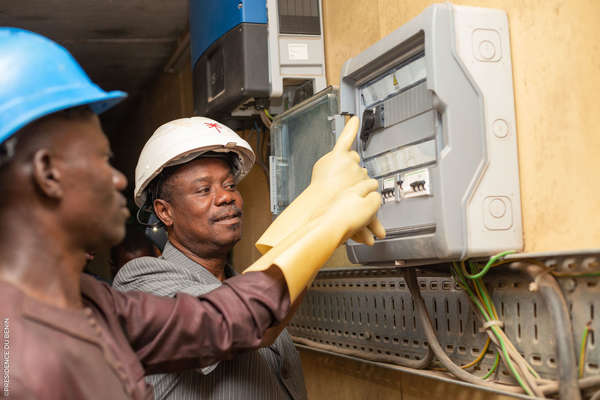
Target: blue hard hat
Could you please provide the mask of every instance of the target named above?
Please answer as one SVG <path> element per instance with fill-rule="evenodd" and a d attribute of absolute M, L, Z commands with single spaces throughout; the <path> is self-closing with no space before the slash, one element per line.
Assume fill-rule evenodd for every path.
<path fill-rule="evenodd" d="M 89 105 L 93 112 L 100 114 L 123 100 L 128 95 L 120 91 L 105 92 L 92 82 L 84 71 L 68 51 L 56 43 L 38 34 L 18 28 L 0 27 L 0 143 L 1 143 L 29 123 L 46 115 L 76 106 Z"/>

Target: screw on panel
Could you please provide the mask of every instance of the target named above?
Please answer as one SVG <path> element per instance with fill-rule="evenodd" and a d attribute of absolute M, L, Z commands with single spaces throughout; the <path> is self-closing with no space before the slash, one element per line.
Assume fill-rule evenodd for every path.
<path fill-rule="evenodd" d="M 573 258 L 568 258 L 563 261 L 563 268 L 567 270 L 574 270 L 577 266 L 576 260 Z"/>
<path fill-rule="evenodd" d="M 587 257 L 582 263 L 583 267 L 587 269 L 594 269 L 600 267 L 600 263 L 599 263 L 597 258 L 593 257 Z"/>
<path fill-rule="evenodd" d="M 569 279 L 564 280 L 563 285 L 564 289 L 569 292 L 573 292 L 576 288 L 577 284 L 575 279 L 571 278 Z"/>

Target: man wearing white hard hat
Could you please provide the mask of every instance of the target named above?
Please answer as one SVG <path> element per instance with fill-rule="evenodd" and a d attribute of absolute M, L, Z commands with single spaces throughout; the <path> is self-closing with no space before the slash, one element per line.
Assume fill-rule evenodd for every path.
<path fill-rule="evenodd" d="M 111 152 L 97 115 L 118 103 L 126 95 L 121 92 L 105 92 L 95 85 L 66 50 L 47 38 L 18 28 L 0 27 L 0 193 L 0 217 L 5 227 L 0 235 L 0 318 L 3 334 L 3 397 L 19 399 L 149 399 L 153 392 L 144 380 L 144 375 L 204 367 L 239 352 L 259 347 L 267 330 L 284 322 L 291 305 L 329 255 L 347 237 L 367 230 L 380 233 L 373 218 L 380 204 L 380 196 L 376 193 L 377 183 L 359 172 L 341 175 L 341 186 L 324 212 L 314 213 L 318 208 L 305 208 L 310 214 L 302 229 L 272 231 L 269 250 L 240 276 L 232 277 L 210 293 L 195 297 L 182 293 L 172 299 L 139 292 L 122 293 L 82 273 L 90 252 L 104 250 L 123 239 L 128 212 L 121 191 L 127 186 L 126 177 L 109 164 Z M 335 155 L 333 165 L 326 163 L 320 169 L 322 174 L 329 175 L 346 160 L 357 168 L 355 156 L 344 150 Z M 323 179 L 316 176 L 315 185 Z"/>
<path fill-rule="evenodd" d="M 208 118 L 195 117 L 175 120 L 160 126 L 146 144 L 140 156 L 136 170 L 135 202 L 143 210 L 155 213 L 167 231 L 169 239 L 160 258 L 142 257 L 128 262 L 115 278 L 113 285 L 120 290 L 140 290 L 164 296 L 174 296 L 178 291 L 197 296 L 221 286 L 223 280 L 234 276 L 235 272 L 227 262 L 229 253 L 242 236 L 242 198 L 236 186 L 253 166 L 256 157 L 249 144 L 228 127 Z M 174 374 L 152 375 L 146 379 L 154 386 L 155 399 L 185 399 L 192 395 L 198 398 L 219 400 L 232 399 L 307 399 L 299 355 L 287 331 L 283 330 L 271 344 L 256 351 L 246 352 L 202 370 L 190 370 Z"/>

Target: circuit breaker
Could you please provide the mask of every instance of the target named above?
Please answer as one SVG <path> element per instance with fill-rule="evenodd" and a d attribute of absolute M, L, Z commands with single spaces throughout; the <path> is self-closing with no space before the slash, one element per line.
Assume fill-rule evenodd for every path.
<path fill-rule="evenodd" d="M 520 250 L 522 246 L 522 231 L 514 105 L 508 22 L 506 14 L 499 10 L 459 6 L 447 3 L 432 5 L 412 20 L 344 64 L 340 84 L 340 108 L 342 113 L 360 116 L 361 126 L 356 148 L 371 177 L 379 181 L 383 202 L 378 217 L 386 229 L 387 237 L 369 246 L 350 241 L 346 248 L 350 260 L 357 263 L 396 263 L 453 260 L 490 255 L 506 249 Z"/>

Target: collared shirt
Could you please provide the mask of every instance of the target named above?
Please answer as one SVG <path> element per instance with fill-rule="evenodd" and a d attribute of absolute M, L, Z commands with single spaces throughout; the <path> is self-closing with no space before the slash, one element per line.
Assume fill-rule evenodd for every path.
<path fill-rule="evenodd" d="M 0 395 L 12 399 L 105 399 L 110 400 L 137 399 L 152 399 L 152 391 L 143 378 L 147 373 L 166 373 L 209 365 L 220 359 L 231 358 L 236 351 L 259 347 L 264 331 L 276 321 L 282 321 L 289 310 L 289 298 L 286 286 L 262 273 L 250 273 L 226 281 L 222 287 L 198 298 L 185 294 L 178 295 L 174 298 L 166 298 L 140 292 L 121 293 L 85 274 L 81 278 L 83 309 L 61 309 L 33 299 L 11 284 L 0 281 L 0 321 L 2 325 L 2 353 L 3 389 Z"/>
<path fill-rule="evenodd" d="M 218 400 L 245 399 L 275 400 L 286 399 L 302 400 L 307 398 L 299 355 L 288 333 L 284 330 L 271 346 L 237 355 L 233 360 L 222 361 L 212 370 L 193 370 L 172 374 L 148 376 L 147 380 L 155 387 L 155 399 L 185 400 L 190 399 L 205 399 Z M 209 271 L 182 253 L 168 241 L 161 257 L 143 257 L 132 260 L 121 269 L 115 278 L 114 287 L 120 290 L 141 290 L 164 296 L 171 296 L 175 293 L 182 292 L 196 296 L 220 287 L 222 283 Z M 226 265 L 226 278 L 236 273 Z"/>

